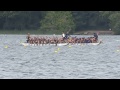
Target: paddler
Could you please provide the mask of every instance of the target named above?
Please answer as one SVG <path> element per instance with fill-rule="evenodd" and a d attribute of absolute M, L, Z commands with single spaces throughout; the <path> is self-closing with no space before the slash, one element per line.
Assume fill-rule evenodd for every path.
<path fill-rule="evenodd" d="M 63 40 L 65 40 L 65 33 L 63 31 L 62 36 Z"/>
<path fill-rule="evenodd" d="M 28 33 L 26 39 L 27 37 L 27 43 L 29 43 L 30 39 L 30 33 Z"/>
<path fill-rule="evenodd" d="M 98 41 L 98 34 L 96 33 L 94 33 L 95 40 Z"/>

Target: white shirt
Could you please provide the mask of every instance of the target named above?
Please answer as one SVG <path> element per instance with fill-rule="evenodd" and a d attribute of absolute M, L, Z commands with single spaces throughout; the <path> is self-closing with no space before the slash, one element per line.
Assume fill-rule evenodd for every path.
<path fill-rule="evenodd" d="M 62 37 L 65 37 L 65 34 L 63 32 Z"/>

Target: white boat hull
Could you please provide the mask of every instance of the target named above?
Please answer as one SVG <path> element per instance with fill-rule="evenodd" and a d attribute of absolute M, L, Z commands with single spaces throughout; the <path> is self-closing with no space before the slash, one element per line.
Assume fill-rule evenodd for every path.
<path fill-rule="evenodd" d="M 58 44 L 57 45 L 58 46 L 62 46 L 73 45 L 98 45 L 102 43 L 100 42 L 98 43 L 83 43 L 73 44 L 69 43 L 71 44 L 66 43 L 62 43 Z M 35 44 L 23 43 L 21 43 L 21 45 L 26 46 L 47 46 L 52 45 L 56 46 L 56 45 L 57 44 L 43 44 L 44 45 L 40 44 L 39 45 Z"/>
<path fill-rule="evenodd" d="M 38 44 L 40 45 L 35 44 L 23 43 L 21 43 L 21 45 L 26 46 L 47 46 L 52 45 L 56 46 L 56 44 Z M 67 43 L 60 43 L 62 44 L 57 44 L 57 46 L 65 46 L 69 44 Z"/>

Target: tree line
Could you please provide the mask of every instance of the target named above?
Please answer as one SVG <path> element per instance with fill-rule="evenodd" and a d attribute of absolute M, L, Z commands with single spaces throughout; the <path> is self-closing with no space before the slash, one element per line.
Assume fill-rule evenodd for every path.
<path fill-rule="evenodd" d="M 100 29 L 105 30 L 111 28 L 115 33 L 116 34 L 120 34 L 120 29 L 119 31 L 120 25 L 120 11 L 0 11 L 0 31 L 8 30 L 10 31 L 15 30 L 22 31 L 26 30 L 31 31 L 29 30 L 39 31 L 42 33 L 58 33 L 65 32 L 69 30 L 72 33 L 83 30 L 92 30 L 92 29 L 96 30 Z"/>

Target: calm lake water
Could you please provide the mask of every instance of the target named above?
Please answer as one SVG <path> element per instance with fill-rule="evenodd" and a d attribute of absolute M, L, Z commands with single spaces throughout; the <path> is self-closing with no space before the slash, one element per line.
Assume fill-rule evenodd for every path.
<path fill-rule="evenodd" d="M 0 35 L 0 78 L 3 79 L 97 79 L 116 79 L 120 78 L 120 36 L 114 35 L 113 36 L 109 35 L 99 35 L 99 39 L 103 39 L 103 43 L 97 46 L 89 45 L 84 45 L 64 46 L 59 47 L 57 46 L 29 46 L 25 47 L 20 45 L 20 42 L 25 42 L 26 40 L 26 36 L 24 35 Z M 76 37 L 90 37 L 88 36 L 82 36 L 80 35 Z"/>

